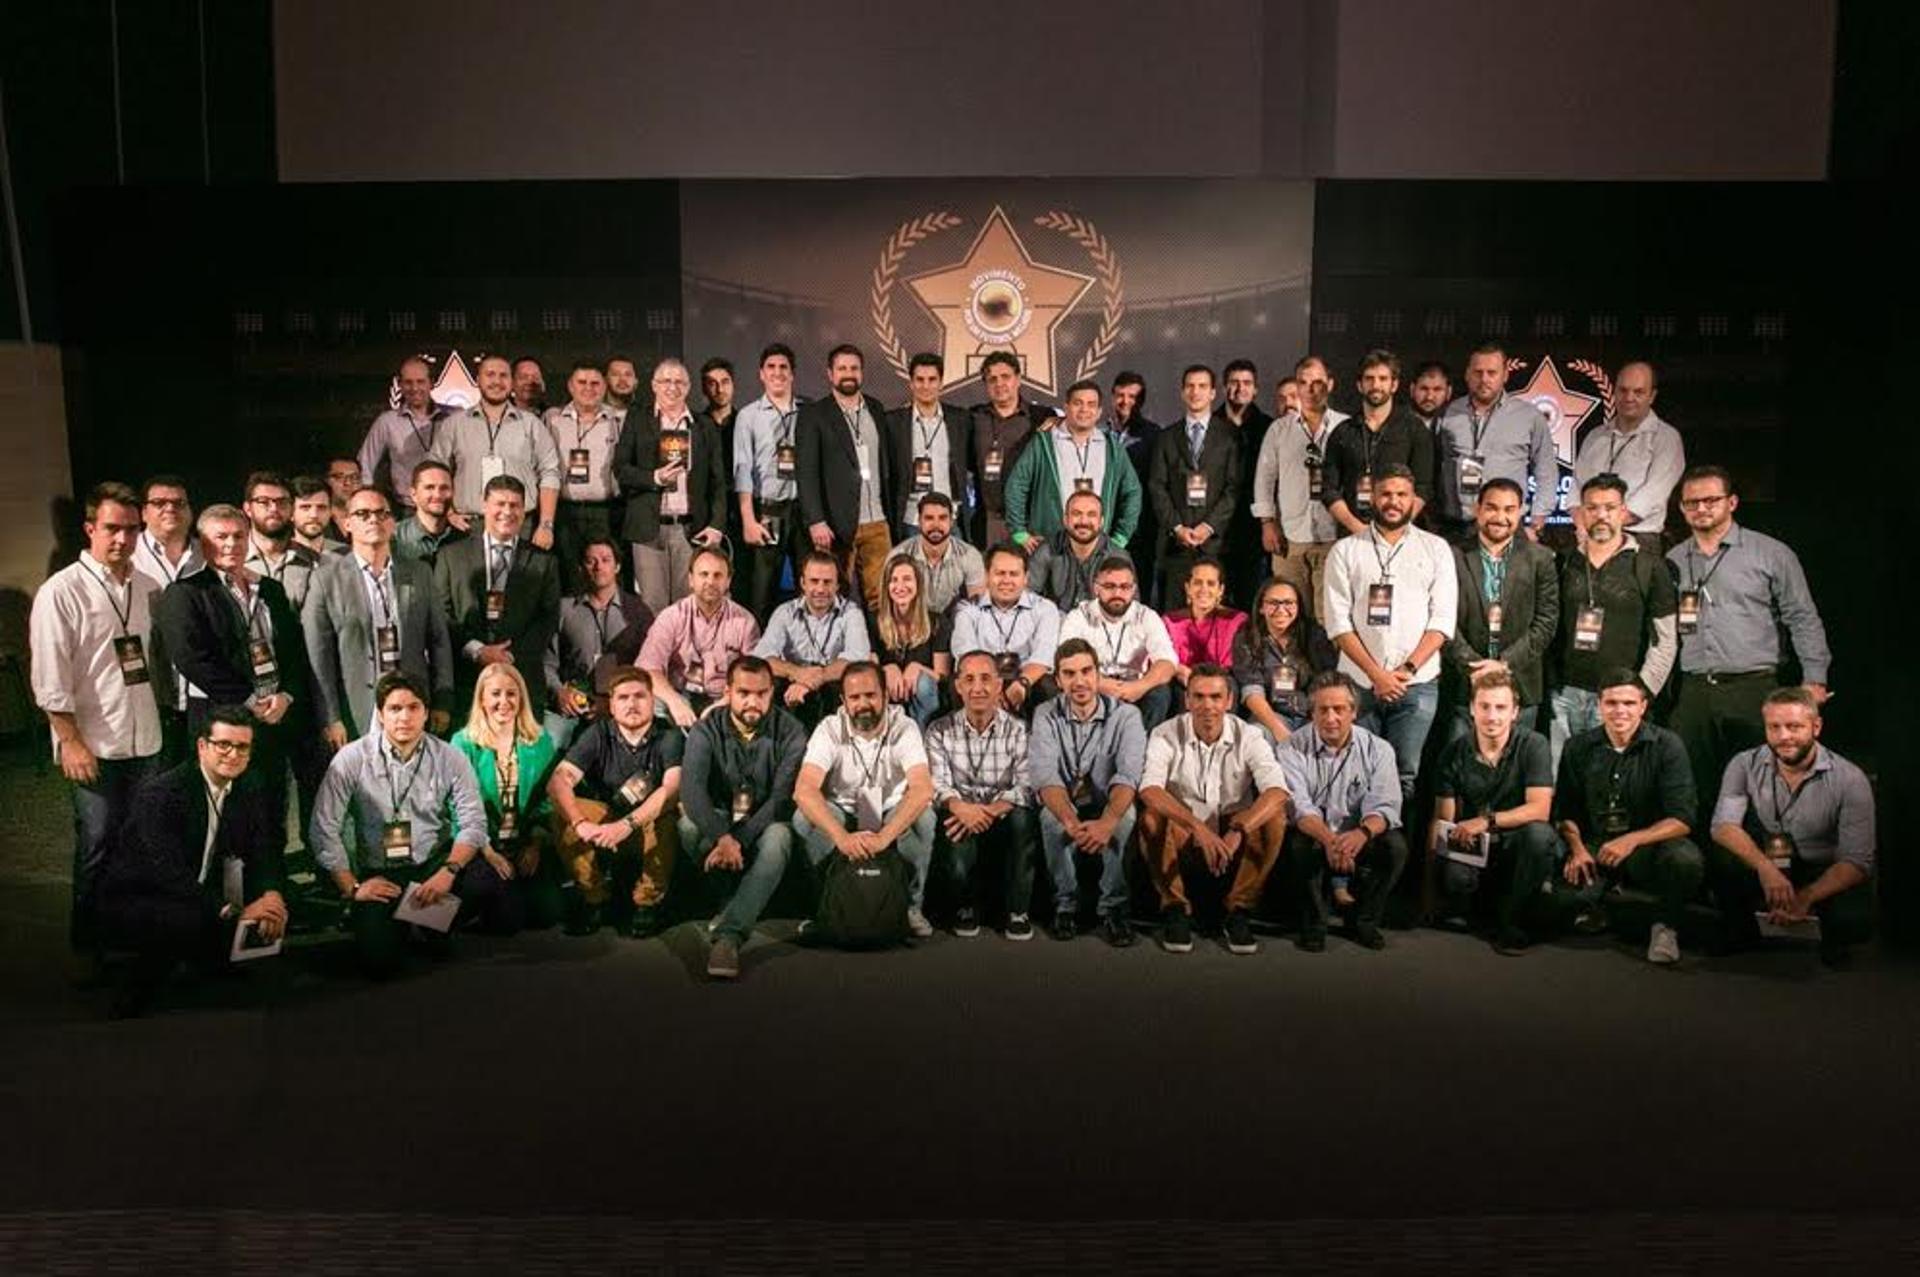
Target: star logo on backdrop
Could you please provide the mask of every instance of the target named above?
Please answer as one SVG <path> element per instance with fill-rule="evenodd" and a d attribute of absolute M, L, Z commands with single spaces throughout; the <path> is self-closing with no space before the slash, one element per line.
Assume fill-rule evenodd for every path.
<path fill-rule="evenodd" d="M 997 350 L 1011 351 L 1021 363 L 1023 380 L 1051 395 L 1058 389 L 1060 363 L 1055 339 L 1058 326 L 1097 281 L 1092 276 L 1035 261 L 1001 207 L 995 206 L 964 256 L 953 265 L 907 278 L 905 285 L 938 328 L 948 387 L 977 379 L 983 358 Z"/>
<path fill-rule="evenodd" d="M 1535 406 L 1547 417 L 1561 464 L 1570 467 L 1574 464 L 1576 441 L 1580 428 L 1591 413 L 1604 402 L 1600 397 L 1570 389 L 1552 358 L 1543 357 L 1524 387 L 1515 393 L 1517 397 Z"/>

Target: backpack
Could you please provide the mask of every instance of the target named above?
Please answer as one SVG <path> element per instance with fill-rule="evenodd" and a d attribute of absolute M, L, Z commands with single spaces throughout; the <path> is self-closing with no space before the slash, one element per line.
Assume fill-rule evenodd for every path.
<path fill-rule="evenodd" d="M 908 936 L 909 870 L 903 858 L 892 848 L 861 862 L 836 853 L 826 863 L 812 932 L 821 942 L 847 948 L 878 948 L 904 943 Z"/>

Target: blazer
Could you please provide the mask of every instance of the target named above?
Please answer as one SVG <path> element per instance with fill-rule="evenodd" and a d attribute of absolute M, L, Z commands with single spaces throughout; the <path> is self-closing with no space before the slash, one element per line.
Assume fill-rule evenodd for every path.
<path fill-rule="evenodd" d="M 331 556 L 313 572 L 302 617 L 308 654 L 315 680 L 318 723 L 342 723 L 350 739 L 366 733 L 374 719 L 373 689 L 379 677 L 375 633 L 378 622 L 369 607 L 366 582 L 357 555 Z M 453 658 L 446 614 L 435 591 L 432 571 L 424 563 L 391 555 L 394 601 L 402 643 L 398 668 L 430 688 L 432 710 L 451 710 L 454 690 Z"/>
<path fill-rule="evenodd" d="M 651 543 L 659 533 L 661 487 L 654 482 L 654 472 L 662 463 L 658 454 L 661 434 L 658 415 L 651 410 L 630 411 L 613 450 L 613 472 L 622 493 L 615 523 L 621 537 L 631 543 Z M 726 531 L 731 460 L 723 445 L 720 430 L 706 414 L 689 411 L 691 421 L 692 461 L 687 477 L 689 510 L 687 525 L 693 532 L 709 527 Z"/>
<path fill-rule="evenodd" d="M 1241 475 L 1239 429 L 1217 408 L 1211 416 L 1200 459 L 1193 458 L 1183 417 L 1161 427 L 1155 441 L 1147 487 L 1149 500 L 1163 535 L 1170 538 L 1176 526 L 1192 526 L 1196 518 L 1187 505 L 1188 475 L 1201 472 L 1207 479 L 1207 503 L 1197 520 L 1211 526 L 1214 534 L 1201 548 L 1208 553 L 1215 553 L 1229 530 L 1239 496 Z"/>
<path fill-rule="evenodd" d="M 156 622 L 163 636 L 165 656 L 179 674 L 207 695 L 205 705 L 244 704 L 255 695 L 247 622 L 220 573 L 211 568 L 177 579 L 162 592 L 156 606 Z M 286 728 L 311 724 L 313 710 L 311 681 L 304 632 L 281 584 L 263 576 L 253 583 L 270 621 L 280 689 L 291 696 L 294 704 L 278 726 Z"/>
<path fill-rule="evenodd" d="M 803 523 L 826 522 L 840 546 L 851 547 L 859 519 L 859 460 L 853 436 L 833 394 L 802 405 L 796 418 L 797 486 Z M 891 529 L 897 519 L 899 506 L 895 476 L 899 466 L 911 464 L 896 461 L 893 431 L 889 430 L 886 410 L 872 396 L 863 396 L 880 438 L 881 462 L 877 476 L 881 513 Z"/>
<path fill-rule="evenodd" d="M 1515 535 L 1507 551 L 1507 565 L 1501 584 L 1502 636 L 1499 658 L 1507 663 L 1520 690 L 1522 705 L 1536 705 L 1543 699 L 1544 661 L 1553 646 L 1559 622 L 1559 579 L 1557 555 L 1520 533 Z M 1453 547 L 1459 589 L 1456 633 L 1444 646 L 1446 686 L 1453 704 L 1470 704 L 1469 663 L 1489 657 L 1489 639 L 1485 601 L 1482 593 L 1480 559 L 1477 540 L 1472 548 Z"/>
<path fill-rule="evenodd" d="M 968 449 L 968 415 L 964 409 L 941 402 L 949 460 L 946 491 L 953 503 L 955 531 L 966 527 L 969 468 Z M 884 433 L 891 436 L 893 490 L 903 503 L 912 490 L 912 465 L 917 443 L 914 433 L 912 403 L 887 412 L 883 424 Z M 888 517 L 898 524 L 898 541 L 918 532 L 917 519 L 902 519 L 898 511 L 889 508 Z"/>
<path fill-rule="evenodd" d="M 453 650 L 460 652 L 456 696 L 473 688 L 479 669 L 463 655 L 467 643 L 510 642 L 513 664 L 527 684 L 529 696 L 537 698 L 544 683 L 544 657 L 557 623 L 560 588 L 558 565 L 553 555 L 522 540 L 518 543 L 507 582 L 504 612 L 499 622 L 488 623 L 484 612 L 487 589 L 486 538 L 483 534 L 445 545 L 437 558 L 434 571 L 435 590 Z"/>
<path fill-rule="evenodd" d="M 196 908 L 210 895 L 217 897 L 223 883 L 222 862 L 230 855 L 242 860 L 245 898 L 250 901 L 269 890 L 282 890 L 285 839 L 285 813 L 275 810 L 267 787 L 245 773 L 233 784 L 223 805 L 206 883 L 198 881 L 209 821 L 205 782 L 196 757 L 149 777 L 137 787 L 125 819 L 108 841 L 97 890 L 104 910 L 113 918 L 141 930 L 140 921 L 178 918 L 182 908 Z"/>

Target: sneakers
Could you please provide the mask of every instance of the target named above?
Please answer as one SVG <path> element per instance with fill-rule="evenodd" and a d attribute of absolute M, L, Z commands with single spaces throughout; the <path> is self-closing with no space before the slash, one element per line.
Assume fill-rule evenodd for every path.
<path fill-rule="evenodd" d="M 1226 946 L 1231 953 L 1239 955 L 1249 955 L 1257 952 L 1259 947 L 1252 930 L 1250 916 L 1246 910 L 1232 910 L 1227 917 L 1225 927 Z"/>
<path fill-rule="evenodd" d="M 1673 965 L 1679 962 L 1681 956 L 1677 933 L 1672 926 L 1662 923 L 1654 923 L 1651 930 L 1646 960 L 1657 965 Z"/>
<path fill-rule="evenodd" d="M 971 905 L 963 905 L 957 909 L 953 924 L 953 932 L 957 937 L 972 938 L 978 936 L 980 927 L 976 910 Z"/>
<path fill-rule="evenodd" d="M 1050 933 L 1056 941 L 1070 941 L 1076 938 L 1078 931 L 1078 922 L 1076 913 L 1067 907 L 1058 909 L 1050 926 Z"/>
<path fill-rule="evenodd" d="M 910 906 L 907 912 L 907 921 L 909 930 L 915 938 L 927 938 L 932 936 L 933 928 L 924 915 L 920 908 Z"/>
<path fill-rule="evenodd" d="M 1034 929 L 1028 915 L 1023 912 L 1009 915 L 1004 932 L 1005 938 L 1010 941 L 1023 942 L 1033 939 Z"/>
<path fill-rule="evenodd" d="M 1193 946 L 1191 922 L 1187 912 L 1177 906 L 1170 906 L 1164 912 L 1160 944 L 1164 951 L 1171 953 L 1185 953 L 1191 951 Z"/>
<path fill-rule="evenodd" d="M 1130 922 L 1123 912 L 1115 912 L 1105 916 L 1102 921 L 1102 936 L 1109 945 L 1115 948 L 1130 947 L 1135 941 L 1134 931 Z"/>
<path fill-rule="evenodd" d="M 1492 942 L 1493 951 L 1503 956 L 1521 956 L 1526 953 L 1530 942 L 1526 934 L 1515 927 L 1504 927 L 1497 932 Z"/>
<path fill-rule="evenodd" d="M 736 979 L 740 972 L 740 960 L 737 944 L 731 937 L 722 936 L 713 941 L 706 968 L 708 978 L 728 980 Z"/>

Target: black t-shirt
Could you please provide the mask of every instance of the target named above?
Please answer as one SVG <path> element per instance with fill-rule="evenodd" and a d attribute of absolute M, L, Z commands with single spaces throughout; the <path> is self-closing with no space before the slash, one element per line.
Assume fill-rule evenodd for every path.
<path fill-rule="evenodd" d="M 1624 547 L 1595 572 L 1584 552 L 1577 549 L 1565 554 L 1560 565 L 1561 622 L 1556 646 L 1562 684 L 1596 692 L 1601 674 L 1614 669 L 1639 670 L 1650 642 L 1654 620 L 1675 616 L 1678 598 L 1666 563 L 1653 553 Z M 1580 650 L 1577 643 L 1578 620 L 1589 607 L 1602 609 L 1600 638 L 1596 650 Z"/>
<path fill-rule="evenodd" d="M 668 769 L 681 766 L 684 750 L 684 735 L 678 727 L 656 718 L 638 746 L 628 744 L 611 718 L 598 719 L 571 743 L 565 760 L 581 771 L 583 779 L 580 796 L 626 809 L 639 805 L 621 799 L 621 789 L 631 777 L 643 771 L 649 776 L 648 792 L 659 785 Z"/>
<path fill-rule="evenodd" d="M 882 639 L 877 612 L 868 618 L 870 644 L 876 661 L 883 665 L 898 665 L 903 667 L 912 663 L 918 663 L 931 670 L 934 664 L 933 657 L 936 652 L 949 652 L 951 644 L 952 621 L 950 611 L 933 615 L 931 632 L 927 640 L 915 646 L 904 648 L 889 647 Z"/>
<path fill-rule="evenodd" d="M 1468 819 L 1522 806 L 1527 788 L 1551 788 L 1554 782 L 1549 743 L 1535 731 L 1515 729 L 1499 761 L 1490 767 L 1480 755 L 1477 740 L 1472 731 L 1448 744 L 1438 763 L 1434 785 L 1435 798 L 1455 798 L 1457 818 Z"/>

